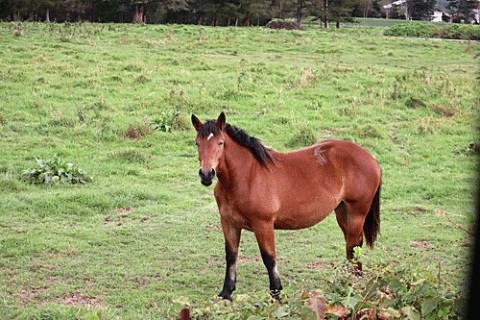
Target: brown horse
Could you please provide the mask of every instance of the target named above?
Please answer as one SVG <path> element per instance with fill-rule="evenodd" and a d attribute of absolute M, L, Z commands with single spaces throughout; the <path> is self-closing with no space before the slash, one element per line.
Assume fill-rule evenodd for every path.
<path fill-rule="evenodd" d="M 203 185 L 210 186 L 215 176 L 219 179 L 213 192 L 220 212 L 222 229 L 225 241 L 226 263 L 226 273 L 223 288 L 218 297 L 230 300 L 236 284 L 236 266 L 240 239 L 242 229 L 253 231 L 258 244 L 263 262 L 268 272 L 271 296 L 279 300 L 282 287 L 276 261 L 275 240 L 274 229 L 298 229 L 310 227 L 320 222 L 333 211 L 346 240 L 346 255 L 348 260 L 353 260 L 353 247 L 362 246 L 364 234 L 368 247 L 372 247 L 379 231 L 380 223 L 380 201 L 381 169 L 373 156 L 359 146 L 351 142 L 339 140 L 327 140 L 296 151 L 281 153 L 266 147 L 257 139 L 240 129 L 227 123 L 223 111 L 216 120 L 208 120 L 203 123 L 194 114 L 191 121 L 197 132 L 196 140 L 200 164 L 199 174 Z M 358 261 L 356 268 L 361 273 L 361 265 Z"/>

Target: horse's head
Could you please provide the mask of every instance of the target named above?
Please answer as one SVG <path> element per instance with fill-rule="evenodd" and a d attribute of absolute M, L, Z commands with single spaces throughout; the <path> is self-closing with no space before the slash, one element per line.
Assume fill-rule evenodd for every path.
<path fill-rule="evenodd" d="M 191 119 L 194 127 L 197 132 L 196 140 L 195 141 L 198 148 L 198 154 L 200 165 L 199 175 L 201 179 L 201 183 L 206 186 L 211 185 L 216 173 L 216 169 L 224 152 L 225 133 L 224 131 L 226 123 L 226 118 L 224 113 L 222 112 L 216 120 L 208 120 L 204 123 L 199 120 L 193 113 Z"/>

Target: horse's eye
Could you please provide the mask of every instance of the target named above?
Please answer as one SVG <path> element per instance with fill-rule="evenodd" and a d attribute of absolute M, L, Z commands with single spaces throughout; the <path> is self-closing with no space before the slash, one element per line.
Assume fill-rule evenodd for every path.
<path fill-rule="evenodd" d="M 219 147 L 220 146 L 223 146 L 225 144 L 223 143 L 225 142 L 222 141 L 218 142 Z"/>

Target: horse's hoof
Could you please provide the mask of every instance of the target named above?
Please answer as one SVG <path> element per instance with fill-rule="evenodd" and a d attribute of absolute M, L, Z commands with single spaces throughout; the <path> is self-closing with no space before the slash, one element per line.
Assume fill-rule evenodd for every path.
<path fill-rule="evenodd" d="M 277 301 L 281 302 L 281 290 L 270 290 L 270 294 L 273 299 Z"/>
<path fill-rule="evenodd" d="M 216 298 L 216 301 L 225 301 L 232 302 L 232 298 L 231 295 L 227 294 L 224 294 L 223 293 L 219 294 Z"/>
<path fill-rule="evenodd" d="M 363 271 L 358 269 L 354 269 L 352 272 L 354 276 L 358 277 L 362 277 L 363 275 Z"/>

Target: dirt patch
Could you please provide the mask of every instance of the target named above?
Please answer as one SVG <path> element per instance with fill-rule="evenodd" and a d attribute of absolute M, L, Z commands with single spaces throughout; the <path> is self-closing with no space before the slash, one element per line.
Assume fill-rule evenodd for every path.
<path fill-rule="evenodd" d="M 45 292 L 49 289 L 49 285 L 45 285 L 45 286 L 33 288 L 27 288 L 23 287 L 18 293 L 14 294 L 18 300 L 21 305 L 26 305 L 31 302 L 34 301 L 43 301 L 38 296 Z"/>
<path fill-rule="evenodd" d="M 261 261 L 260 257 L 249 257 L 239 256 L 238 261 L 241 264 L 252 264 L 261 263 Z"/>
<path fill-rule="evenodd" d="M 102 305 L 101 304 L 102 299 L 100 297 L 96 297 L 86 296 L 80 292 L 74 292 L 66 295 L 61 299 L 61 302 L 66 305 L 69 305 L 87 307 L 97 308 Z"/>
<path fill-rule="evenodd" d="M 322 262 L 311 262 L 307 263 L 307 268 L 310 269 L 316 270 L 323 269 L 331 268 L 332 266 L 331 264 Z"/>
<path fill-rule="evenodd" d="M 118 226 L 122 226 L 125 223 L 129 221 L 134 222 L 139 221 L 142 223 L 146 223 L 151 218 L 147 216 L 143 216 L 139 218 L 137 216 L 133 215 L 132 214 L 134 210 L 133 208 L 129 207 L 122 207 L 120 208 L 116 208 L 115 211 L 116 214 L 110 215 L 108 215 L 103 218 L 103 222 L 104 224 L 108 224 L 112 223 Z"/>
<path fill-rule="evenodd" d="M 410 247 L 417 248 L 422 248 L 422 249 L 426 248 L 430 248 L 431 246 L 430 242 L 429 242 L 425 240 L 420 240 L 416 241 L 410 241 Z"/>
<path fill-rule="evenodd" d="M 20 304 L 24 306 L 30 303 L 35 303 L 41 305 L 48 303 L 60 303 L 66 305 L 78 306 L 92 308 L 98 308 L 102 307 L 102 297 L 87 296 L 80 292 L 75 292 L 69 293 L 61 297 L 57 297 L 49 296 L 47 292 L 51 286 L 46 285 L 45 286 L 33 288 L 27 288 L 23 287 L 18 293 L 14 294 L 18 300 Z"/>
<path fill-rule="evenodd" d="M 118 208 L 117 207 L 116 212 L 121 214 L 124 213 L 128 213 L 133 210 L 132 209 L 131 207 L 121 207 L 123 208 Z"/>

